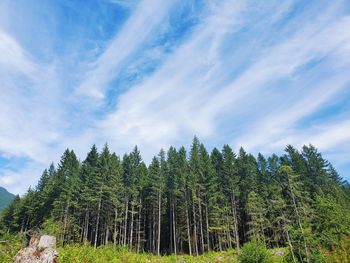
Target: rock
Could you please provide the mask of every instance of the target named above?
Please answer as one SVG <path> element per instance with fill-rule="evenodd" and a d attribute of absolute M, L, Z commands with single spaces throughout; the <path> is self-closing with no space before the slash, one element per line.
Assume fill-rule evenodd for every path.
<path fill-rule="evenodd" d="M 55 249 L 56 245 L 56 238 L 48 235 L 40 236 L 33 236 L 30 241 L 28 247 L 20 250 L 17 254 L 15 258 L 14 263 L 58 263 L 58 253 Z"/>

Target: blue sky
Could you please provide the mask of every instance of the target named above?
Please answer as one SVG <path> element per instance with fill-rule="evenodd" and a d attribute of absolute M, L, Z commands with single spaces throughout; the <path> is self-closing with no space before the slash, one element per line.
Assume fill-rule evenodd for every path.
<path fill-rule="evenodd" d="M 195 133 L 210 148 L 228 143 L 237 151 L 240 146 L 255 154 L 281 153 L 288 143 L 299 147 L 312 142 L 331 161 L 345 179 L 350 179 L 350 5 L 348 0 L 286 1 L 223 0 L 219 1 L 171 0 L 101 0 L 97 1 L 1 0 L 0 8 L 0 185 L 15 193 L 23 194 L 30 185 L 34 186 L 43 169 L 53 161 L 57 163 L 65 148 L 72 148 L 82 160 L 94 142 L 100 149 L 106 141 L 120 156 L 138 144 L 146 162 L 162 147 L 189 145 Z"/>

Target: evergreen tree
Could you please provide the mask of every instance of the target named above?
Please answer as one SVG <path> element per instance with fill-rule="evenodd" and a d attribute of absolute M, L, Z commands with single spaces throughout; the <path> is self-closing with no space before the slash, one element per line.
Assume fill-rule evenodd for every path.
<path fill-rule="evenodd" d="M 280 157 L 274 154 L 266 158 L 260 153 L 256 158 L 241 148 L 236 156 L 230 146 L 224 145 L 221 152 L 215 147 L 209 155 L 204 145 L 194 136 L 188 157 L 184 147 L 177 149 L 171 146 L 166 154 L 163 149 L 152 160 L 150 166 L 146 166 L 137 147 L 121 159 L 105 145 L 99 154 L 95 145 L 91 148 L 84 161 L 80 162 L 72 150 L 66 149 L 56 169 L 53 164 L 43 172 L 35 188 L 30 188 L 24 196 L 15 198 L 0 214 L 0 234 L 22 232 L 26 232 L 40 228 L 46 231 L 51 227 L 61 244 L 76 243 L 89 243 L 96 247 L 112 243 L 115 247 L 126 246 L 135 252 L 148 251 L 159 255 L 164 253 L 197 255 L 211 250 L 220 251 L 232 248 L 238 250 L 247 242 L 256 242 L 270 248 L 281 247 L 289 247 L 290 262 L 318 262 L 320 255 L 320 248 L 333 249 L 340 245 L 340 240 L 345 236 L 350 235 L 350 188 L 348 183 L 343 180 L 331 164 L 325 160 L 315 147 L 311 145 L 303 147 L 301 152 L 291 146 L 287 146 L 285 154 Z"/>
<path fill-rule="evenodd" d="M 258 240 L 258 242 L 263 243 L 266 245 L 265 235 L 266 221 L 267 223 L 266 214 L 265 216 L 266 210 L 265 205 L 263 201 L 259 195 L 255 192 L 253 191 L 248 194 L 247 213 L 247 214 L 249 218 L 248 225 L 249 225 L 249 229 L 247 233 L 250 240 Z"/>
<path fill-rule="evenodd" d="M 228 221 L 229 222 L 228 227 L 229 225 L 228 233 L 230 245 L 228 246 L 232 247 L 232 242 L 235 243 L 236 250 L 239 250 L 240 245 L 238 227 L 238 220 L 239 216 L 238 215 L 237 198 L 240 194 L 239 187 L 239 180 L 238 173 L 236 165 L 236 157 L 229 145 L 224 145 L 222 152 L 223 160 L 223 167 L 222 171 L 221 184 L 225 194 L 228 200 L 226 202 L 227 206 L 226 210 L 228 215 L 230 215 Z M 235 241 L 231 240 L 231 232 L 233 232 L 234 239 Z"/>

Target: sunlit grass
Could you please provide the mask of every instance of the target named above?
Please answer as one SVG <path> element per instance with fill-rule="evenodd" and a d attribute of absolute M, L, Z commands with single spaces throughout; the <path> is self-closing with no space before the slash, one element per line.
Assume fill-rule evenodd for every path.
<path fill-rule="evenodd" d="M 158 256 L 148 253 L 134 253 L 125 248 L 115 248 L 111 245 L 95 249 L 88 245 L 69 245 L 58 249 L 60 254 L 59 258 L 60 262 L 79 263 L 96 263 L 119 262 L 141 262 L 139 263 L 148 262 L 162 263 L 179 262 L 187 263 L 196 262 L 200 263 L 215 262 L 236 262 L 236 255 L 234 250 L 223 252 L 210 252 L 199 256 L 179 255 Z"/>

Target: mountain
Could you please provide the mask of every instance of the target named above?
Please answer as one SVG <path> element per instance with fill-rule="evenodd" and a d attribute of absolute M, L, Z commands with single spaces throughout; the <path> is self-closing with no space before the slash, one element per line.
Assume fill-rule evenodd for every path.
<path fill-rule="evenodd" d="M 12 195 L 14 194 L 8 192 L 5 188 L 1 187 L 0 188 L 0 210 L 1 212 L 3 208 L 10 202 L 14 199 L 15 195 Z"/>

